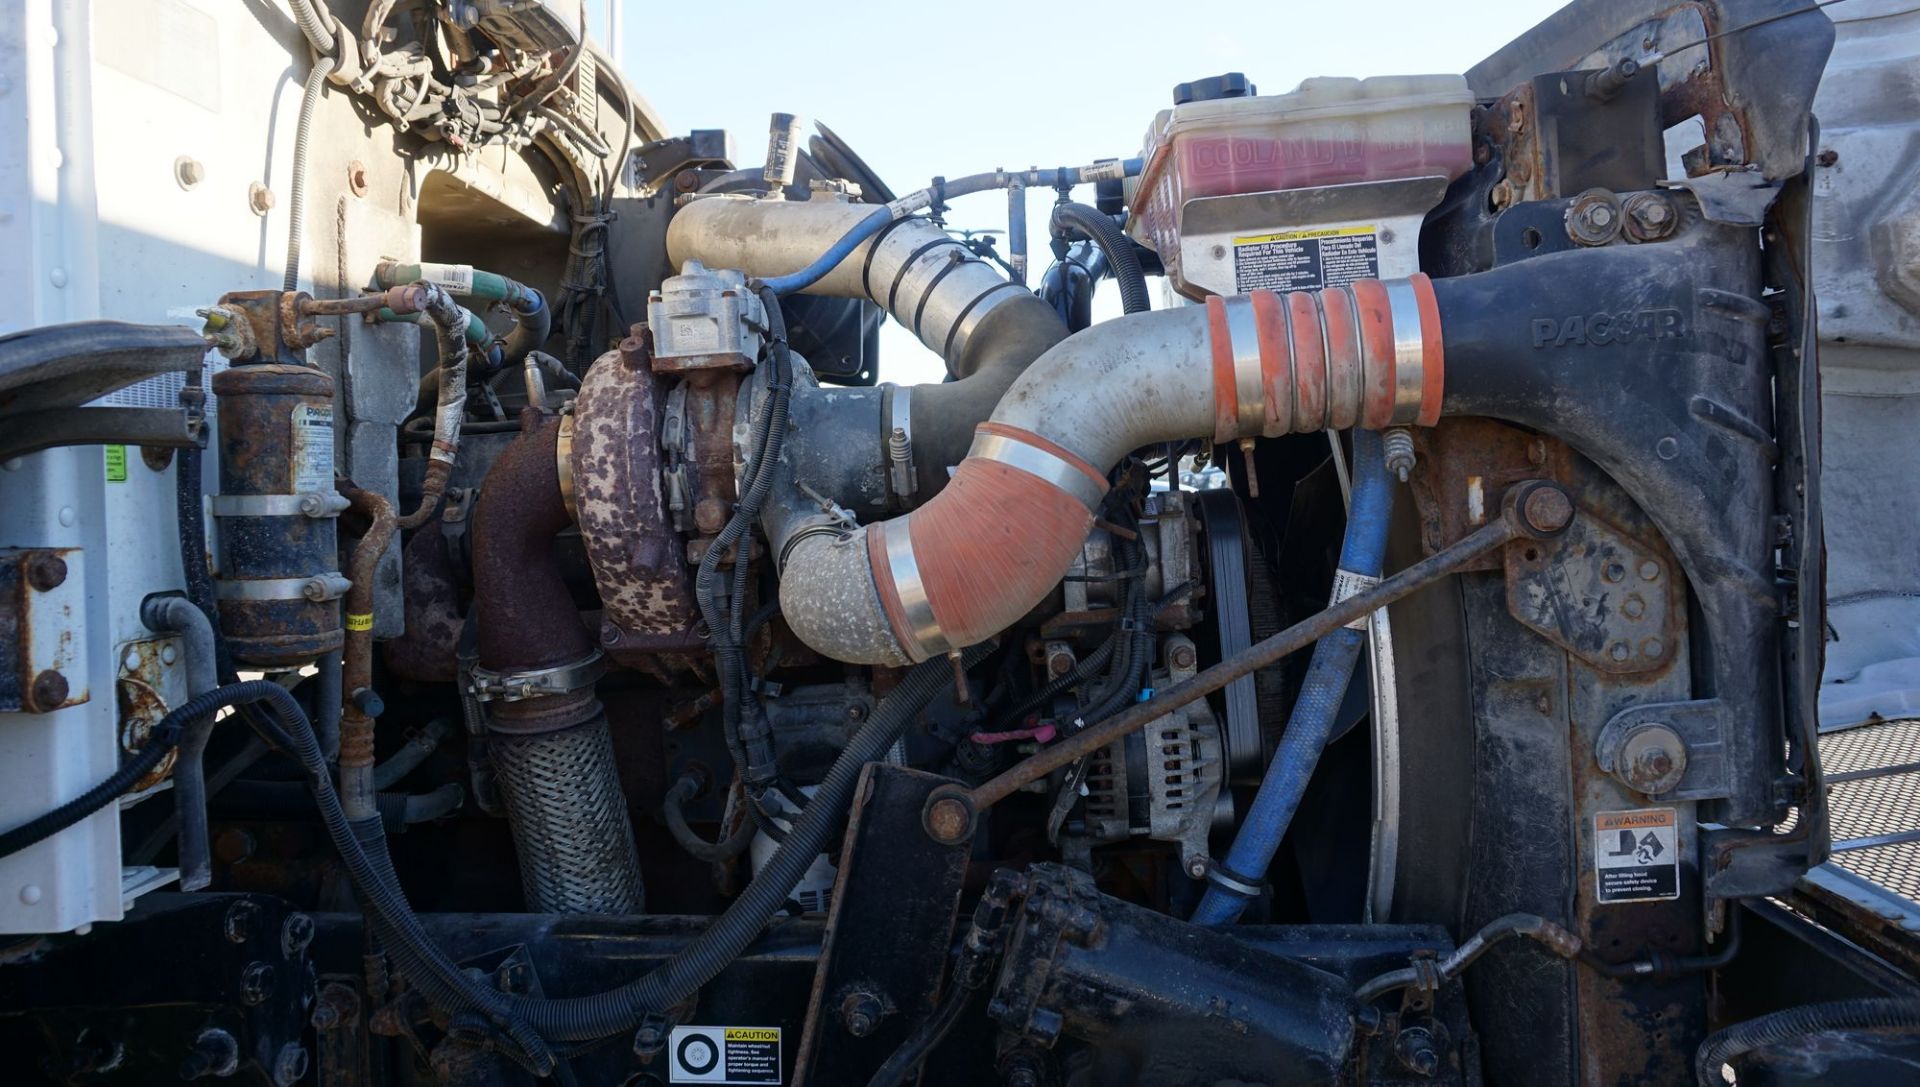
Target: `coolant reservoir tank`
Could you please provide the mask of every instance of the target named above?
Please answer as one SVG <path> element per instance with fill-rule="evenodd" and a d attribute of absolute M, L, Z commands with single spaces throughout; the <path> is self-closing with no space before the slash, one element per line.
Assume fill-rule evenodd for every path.
<path fill-rule="evenodd" d="M 1417 252 L 1417 232 L 1385 228 L 1382 220 L 1424 216 L 1452 181 L 1470 169 L 1472 93 L 1458 74 L 1308 79 L 1291 92 L 1276 95 L 1220 97 L 1186 101 L 1157 115 L 1146 136 L 1144 172 L 1132 195 L 1130 232 L 1160 255 L 1177 289 L 1191 297 L 1256 288 L 1314 289 L 1353 279 L 1412 272 L 1376 267 L 1383 257 L 1392 265 Z M 1356 239 L 1373 225 L 1372 240 L 1336 244 L 1323 260 L 1318 247 L 1236 251 L 1236 238 L 1261 238 L 1327 227 L 1337 220 Z M 1381 231 L 1393 253 L 1381 253 Z M 1291 270 L 1271 275 L 1276 264 Z"/>

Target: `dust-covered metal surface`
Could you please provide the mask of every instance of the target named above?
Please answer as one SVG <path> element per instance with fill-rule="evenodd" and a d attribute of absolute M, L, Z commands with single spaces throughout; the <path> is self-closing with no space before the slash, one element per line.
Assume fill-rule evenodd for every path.
<path fill-rule="evenodd" d="M 77 548 L 0 550 L 0 712 L 44 713 L 89 701 L 86 643 L 79 635 L 87 589 L 83 551 Z"/>
<path fill-rule="evenodd" d="M 675 639 L 674 648 L 695 649 L 700 640 L 683 638 L 695 624 L 695 611 L 684 547 L 669 521 L 662 487 L 660 440 L 661 414 L 657 383 L 639 334 L 628 338 L 619 351 L 606 353 L 589 369 L 576 403 L 571 455 L 574 512 L 604 607 L 601 643 L 611 655 L 656 652 L 662 647 L 656 639 Z"/>

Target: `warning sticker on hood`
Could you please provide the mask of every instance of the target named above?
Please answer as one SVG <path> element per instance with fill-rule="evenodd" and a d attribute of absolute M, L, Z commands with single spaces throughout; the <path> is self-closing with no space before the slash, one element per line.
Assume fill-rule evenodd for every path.
<path fill-rule="evenodd" d="M 1304 229 L 1233 238 L 1236 290 L 1241 293 L 1257 289 L 1292 291 L 1321 289 L 1379 276 L 1378 227 L 1374 225 Z"/>
<path fill-rule="evenodd" d="M 749 1085 L 779 1085 L 782 1081 L 781 1030 L 777 1027 L 679 1026 L 672 1029 L 667 1050 L 670 1083 L 685 1083 Z"/>
<path fill-rule="evenodd" d="M 1602 904 L 1679 898 L 1677 819 L 1674 808 L 1598 813 L 1595 818 L 1594 853 L 1598 902 Z"/>

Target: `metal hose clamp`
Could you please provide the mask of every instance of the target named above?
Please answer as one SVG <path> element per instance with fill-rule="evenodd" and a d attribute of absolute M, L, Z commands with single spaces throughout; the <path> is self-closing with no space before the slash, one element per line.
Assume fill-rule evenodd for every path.
<path fill-rule="evenodd" d="M 906 633 L 914 642 L 922 660 L 945 653 L 952 648 L 933 612 L 914 554 L 907 522 L 898 521 L 889 524 L 884 534 L 886 543 L 886 560 L 908 629 Z"/>
<path fill-rule="evenodd" d="M 1418 297 L 1411 279 L 1401 278 L 1382 282 L 1388 301 L 1394 344 L 1394 396 L 1392 424 L 1407 425 L 1417 422 L 1424 397 L 1424 339 Z"/>
<path fill-rule="evenodd" d="M 1265 383 L 1263 376 L 1257 318 L 1250 295 L 1239 295 L 1223 299 L 1223 307 L 1233 365 L 1237 405 L 1237 425 L 1241 437 L 1258 436 L 1266 426 Z"/>
<path fill-rule="evenodd" d="M 1206 862 L 1205 880 L 1209 883 L 1234 896 L 1249 899 L 1257 898 L 1262 891 L 1258 880 L 1236 872 L 1217 859 L 1209 858 Z"/>
<path fill-rule="evenodd" d="M 1006 434 L 982 430 L 976 432 L 967 458 L 994 461 L 1033 475 L 1075 498 L 1090 510 L 1096 510 L 1105 494 L 1105 487 L 1097 483 L 1079 466 L 1053 452 Z"/>
<path fill-rule="evenodd" d="M 591 687 L 608 670 L 602 654 L 597 648 L 581 659 L 553 667 L 515 672 L 498 672 L 478 667 L 470 670 L 470 693 L 480 701 L 513 702 L 538 697 L 566 694 Z"/>

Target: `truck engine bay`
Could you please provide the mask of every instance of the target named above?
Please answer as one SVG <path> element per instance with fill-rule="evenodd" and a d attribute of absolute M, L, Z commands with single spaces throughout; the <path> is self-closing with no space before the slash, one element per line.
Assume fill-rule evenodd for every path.
<path fill-rule="evenodd" d="M 1093 162 L 960 174 L 999 152 L 956 147 L 953 176 L 884 180 L 832 129 L 777 112 L 761 134 L 669 129 L 563 0 L 250 0 L 216 17 L 200 0 L 37 0 L 12 7 L 0 69 L 33 103 L 1 133 L 31 194 L 0 331 L 0 1072 L 5 1083 L 501 1084 L 1766 1084 L 1907 1082 L 1920 1066 L 1920 911 L 1811 887 L 1836 844 L 1820 753 L 1828 573 L 1822 510 L 1821 323 L 1895 303 L 1905 347 L 1920 346 L 1914 276 L 1816 298 L 1827 107 L 1842 71 L 1889 80 L 1920 42 L 1912 11 L 1854 25 L 1802 0 L 1582 0 L 1462 74 L 1320 78 L 1263 94 L 1239 72 L 1179 84 L 1138 145 Z M 881 382 L 880 327 L 894 321 L 943 361 L 943 381 Z M 953 203 L 1007 204 L 1003 241 L 948 227 Z M 192 39 L 220 41 L 221 69 L 150 60 Z M 1027 222 L 1027 194 L 1053 191 L 1047 222 Z M 1096 292 L 1118 293 L 1122 315 L 1095 320 Z"/>

